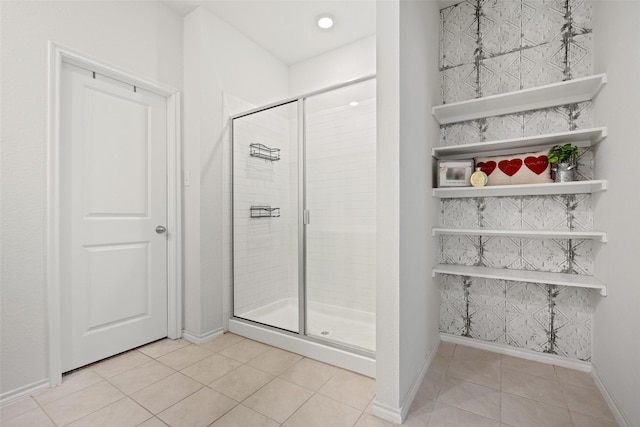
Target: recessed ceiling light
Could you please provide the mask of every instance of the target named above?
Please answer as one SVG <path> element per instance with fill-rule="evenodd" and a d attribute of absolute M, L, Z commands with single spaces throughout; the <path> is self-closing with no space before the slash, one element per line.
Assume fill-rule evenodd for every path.
<path fill-rule="evenodd" d="M 355 107 L 353 106 L 358 106 L 359 104 L 359 102 L 355 101 L 353 101 L 349 103 L 349 105 Z"/>
<path fill-rule="evenodd" d="M 334 23 L 333 19 L 331 17 L 327 16 L 322 16 L 318 19 L 317 24 L 318 26 L 323 29 L 328 29 L 332 27 Z"/>

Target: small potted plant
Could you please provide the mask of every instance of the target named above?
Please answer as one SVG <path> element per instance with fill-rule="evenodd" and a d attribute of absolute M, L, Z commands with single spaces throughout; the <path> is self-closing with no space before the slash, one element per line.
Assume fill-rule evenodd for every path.
<path fill-rule="evenodd" d="M 577 167 L 578 147 L 571 144 L 565 144 L 563 145 L 557 145 L 551 148 L 548 155 L 548 160 L 551 165 L 551 169 L 554 174 L 554 178 L 555 182 L 567 182 L 574 181 L 575 177 L 575 171 Z"/>

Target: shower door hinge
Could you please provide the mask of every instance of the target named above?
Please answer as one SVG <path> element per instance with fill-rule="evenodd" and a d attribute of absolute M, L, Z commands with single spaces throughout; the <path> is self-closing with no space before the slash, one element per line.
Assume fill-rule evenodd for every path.
<path fill-rule="evenodd" d="M 310 224 L 310 211 L 308 210 L 304 210 L 303 213 L 303 224 L 306 225 Z"/>

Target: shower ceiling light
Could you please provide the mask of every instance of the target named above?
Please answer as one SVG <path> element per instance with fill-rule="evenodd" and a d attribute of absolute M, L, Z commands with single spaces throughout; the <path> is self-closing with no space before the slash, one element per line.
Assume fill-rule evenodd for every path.
<path fill-rule="evenodd" d="M 322 16 L 317 20 L 317 24 L 320 28 L 324 29 L 328 29 L 332 27 L 334 23 L 333 19 L 331 17 L 327 16 Z"/>
<path fill-rule="evenodd" d="M 353 107 L 360 105 L 359 104 L 359 102 L 355 101 L 353 101 L 348 104 Z"/>

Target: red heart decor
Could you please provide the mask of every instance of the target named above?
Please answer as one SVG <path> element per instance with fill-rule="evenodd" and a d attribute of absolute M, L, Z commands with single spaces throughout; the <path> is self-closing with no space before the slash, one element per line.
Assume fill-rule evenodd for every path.
<path fill-rule="evenodd" d="M 476 163 L 476 167 L 480 167 L 483 172 L 488 176 L 494 171 L 497 165 L 495 161 L 489 161 L 485 162 L 480 162 Z"/>
<path fill-rule="evenodd" d="M 521 159 L 513 159 L 511 160 L 503 160 L 498 163 L 498 168 L 507 175 L 511 177 L 519 171 L 523 163 Z"/>
<path fill-rule="evenodd" d="M 542 155 L 537 157 L 530 156 L 525 158 L 524 163 L 529 169 L 538 175 L 542 174 L 547 168 L 549 162 L 547 156 Z"/>

